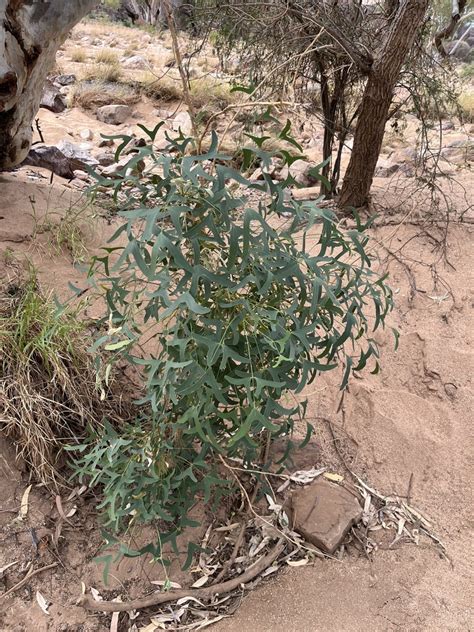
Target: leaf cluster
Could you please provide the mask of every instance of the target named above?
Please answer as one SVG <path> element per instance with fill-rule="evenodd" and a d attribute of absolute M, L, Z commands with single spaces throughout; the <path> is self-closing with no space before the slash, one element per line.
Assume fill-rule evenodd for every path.
<path fill-rule="evenodd" d="M 103 485 L 106 528 L 117 531 L 133 523 L 160 520 L 160 538 L 141 550 L 161 559 L 163 543 L 176 537 L 190 523 L 189 514 L 197 500 L 218 502 L 233 489 L 219 468 L 219 457 L 240 459 L 245 466 L 269 468 L 265 446 L 276 437 L 291 439 L 296 419 L 304 424 L 305 405 L 297 396 L 322 373 L 344 365 L 342 388 L 346 385 L 351 372 L 363 370 L 369 362 L 378 371 L 378 349 L 371 332 L 382 326 L 393 302 L 389 287 L 371 268 L 366 225 L 343 231 L 334 215 L 313 202 L 296 202 L 286 194 L 292 178 L 275 184 L 267 173 L 262 181 L 252 181 L 244 176 L 246 163 L 270 164 L 273 155 L 264 150 L 265 139 L 254 137 L 252 145 L 244 147 L 242 172 L 231 167 L 232 157 L 220 154 L 216 135 L 208 152 L 195 156 L 191 138 L 168 138 L 168 148 L 158 151 L 153 144 L 160 125 L 153 130 L 142 128 L 149 138 L 116 177 L 97 176 L 95 191 L 112 191 L 123 222 L 102 255 L 95 259 L 90 277 L 105 299 L 104 323 L 109 330 L 95 342 L 95 348 L 109 352 L 103 374 L 106 381 L 111 362 L 127 360 L 143 381 L 143 394 L 138 403 L 136 422 L 118 431 L 111 426 L 79 448 L 77 471 L 93 485 Z M 289 165 L 299 157 L 282 151 L 278 159 Z M 122 135 L 117 160 L 131 139 Z M 281 134 L 298 149 L 287 125 Z M 308 423 L 305 442 L 312 433 Z"/>

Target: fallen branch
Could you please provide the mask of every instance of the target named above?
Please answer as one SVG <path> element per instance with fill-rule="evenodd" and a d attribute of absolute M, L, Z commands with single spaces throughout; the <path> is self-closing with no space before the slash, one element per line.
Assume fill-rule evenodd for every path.
<path fill-rule="evenodd" d="M 115 612 L 139 610 L 166 603 L 187 597 L 199 599 L 206 599 L 218 594 L 230 593 L 241 585 L 249 582 L 259 575 L 275 561 L 283 551 L 286 545 L 281 538 L 272 550 L 262 557 L 242 574 L 224 582 L 201 588 L 191 588 L 165 592 L 123 603 L 110 601 L 95 601 L 91 595 L 82 595 L 75 604 L 81 606 L 87 610 L 105 612 Z"/>
<path fill-rule="evenodd" d="M 5 598 L 20 588 L 28 582 L 31 578 L 40 573 L 47 570 L 54 568 L 59 564 L 53 562 L 52 564 L 39 568 L 33 571 L 31 567 L 26 576 L 19 582 L 3 594 L 0 594 L 0 600 Z"/>

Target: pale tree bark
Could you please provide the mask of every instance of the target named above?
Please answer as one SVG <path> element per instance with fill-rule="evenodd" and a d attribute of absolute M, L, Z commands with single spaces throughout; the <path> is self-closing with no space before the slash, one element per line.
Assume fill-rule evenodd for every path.
<path fill-rule="evenodd" d="M 349 164 L 344 178 L 339 201 L 340 207 L 360 207 L 367 204 L 370 190 L 383 140 L 385 128 L 395 87 L 403 64 L 411 49 L 422 24 L 429 4 L 429 0 L 402 0 L 393 18 L 384 43 L 370 70 L 359 113 L 354 138 L 353 148 Z"/>
<path fill-rule="evenodd" d="M 71 28 L 97 4 L 98 0 L 50 0 L 41 2 L 29 0 L 0 0 L 0 170 L 14 167 L 24 160 L 30 148 L 32 133 L 32 122 L 39 107 L 46 75 L 54 64 L 56 51 L 66 38 Z"/>
<path fill-rule="evenodd" d="M 158 22 L 160 14 L 161 0 L 125 0 L 124 4 L 127 9 L 132 12 L 147 23 L 155 26 Z"/>

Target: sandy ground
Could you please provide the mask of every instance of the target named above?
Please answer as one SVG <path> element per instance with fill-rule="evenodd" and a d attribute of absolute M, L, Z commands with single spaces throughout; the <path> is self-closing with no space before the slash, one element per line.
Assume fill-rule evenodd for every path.
<path fill-rule="evenodd" d="M 353 380 L 341 411 L 336 412 L 340 397 L 336 376 L 321 379 L 304 394 L 309 398 L 308 416 L 316 425 L 316 433 L 302 460 L 309 466 L 335 459 L 333 446 L 322 417 L 331 419 L 342 440 L 343 452 L 353 470 L 381 493 L 407 495 L 410 477 L 412 502 L 432 520 L 433 528 L 446 546 L 449 561 L 433 546 L 402 545 L 395 550 L 379 550 L 370 561 L 351 552 L 340 560 L 315 561 L 311 566 L 283 571 L 245 597 L 235 615 L 215 625 L 216 632 L 276 632 L 441 631 L 468 631 L 474 627 L 472 577 L 472 473 L 473 277 L 473 223 L 450 226 L 445 262 L 433 248 L 433 241 L 416 226 L 406 223 L 377 228 L 371 232 L 379 269 L 388 269 L 397 304 L 389 324 L 400 329 L 400 350 L 394 352 L 391 332 L 376 335 L 382 346 L 382 373 Z M 10 597 L 0 602 L 0 630 L 19 632 L 100 632 L 111 629 L 111 617 L 88 615 L 74 604 L 83 583 L 103 591 L 101 570 L 92 560 L 101 545 L 93 497 L 72 499 L 78 508 L 71 525 L 64 525 L 58 551 L 48 546 L 59 517 L 54 498 L 38 487 L 32 488 L 26 522 L 12 525 L 29 479 L 6 441 L 0 437 L 0 569 L 15 561 L 17 565 L 0 574 L 0 589 L 9 588 L 23 577 L 30 561 L 37 567 L 54 563 L 58 566 L 37 576 Z M 45 171 L 23 168 L 16 173 L 0 174 L 0 278 L 28 259 L 36 266 L 42 286 L 65 296 L 69 280 L 79 285 L 84 273 L 67 252 L 58 253 L 51 245 L 51 234 L 37 230 L 46 214 L 63 213 L 77 202 L 78 191 L 56 178 L 51 186 Z M 87 127 L 95 133 L 118 131 L 99 123 L 93 116 L 73 109 L 59 115 L 40 111 L 41 126 L 49 144 L 64 138 L 80 143 L 79 130 Z M 110 587 L 129 599 L 149 591 L 149 581 L 163 577 L 160 567 L 152 567 L 142 560 L 125 560 L 114 568 Z M 113 229 L 105 220 L 88 218 L 83 228 L 88 248 L 97 248 Z M 388 179 L 377 179 L 374 188 L 380 198 L 401 201 L 403 197 L 388 188 Z M 38 589 L 52 602 L 47 616 L 40 610 L 34 597 Z M 137 106 L 141 117 L 153 116 L 149 103 Z M 472 187 L 468 170 L 460 173 L 467 193 Z M 118 631 L 128 631 L 133 623 L 121 616 Z M 187 581 L 176 565 L 171 571 L 171 579 Z M 402 218 L 413 199 L 408 192 L 403 198 Z M 64 54 L 60 60 L 62 71 L 70 70 Z M 343 461 L 333 466 L 346 475 Z M 33 544 L 32 528 L 40 544 Z"/>
<path fill-rule="evenodd" d="M 434 529 L 446 546 L 450 560 L 442 559 L 435 547 L 405 545 L 396 550 L 376 552 L 372 561 L 351 554 L 340 561 L 316 561 L 313 566 L 285 571 L 243 599 L 242 605 L 234 616 L 216 625 L 216 631 L 278 631 L 439 630 L 470 630 L 472 626 L 472 503 L 470 483 L 472 476 L 472 386 L 473 364 L 472 227 L 452 226 L 448 246 L 449 265 L 438 262 L 435 275 L 429 263 L 434 260 L 431 243 L 413 227 L 385 227 L 372 231 L 380 267 L 389 266 L 397 305 L 390 322 L 401 331 L 400 348 L 394 353 L 391 333 L 378 334 L 382 347 L 382 373 L 354 380 L 345 398 L 344 415 L 335 412 L 339 399 L 336 378 L 326 379 L 310 388 L 308 417 L 314 419 L 317 430 L 313 443 L 321 460 L 331 447 L 318 416 L 330 418 L 344 438 L 352 469 L 381 492 L 405 494 L 412 474 L 412 502 L 432 519 Z M 38 578 L 2 604 L 0 630 L 97 631 L 108 629 L 107 618 L 90 616 L 72 605 L 80 590 L 80 581 L 102 589 L 101 570 L 91 561 L 100 546 L 100 535 L 96 527 L 92 499 L 81 503 L 74 529 L 67 529 L 59 561 L 40 549 L 40 562 L 64 564 Z M 0 230 L 0 255 L 13 251 L 18 262 L 27 255 L 38 268 L 42 285 L 63 293 L 69 280 L 80 283 L 82 273 L 65 254 L 58 256 L 47 244 L 47 234 L 31 241 L 34 228 L 30 199 L 34 199 L 39 218 L 48 209 L 60 208 L 78 193 L 62 185 L 28 180 L 24 168 L 19 173 L 1 175 Z M 12 530 L 10 509 L 17 509 L 27 482 L 4 445 L 1 469 L 4 481 L 0 498 L 0 568 L 17 559 L 22 566 L 33 556 L 30 528 L 47 538 L 55 517 L 54 500 L 38 488 L 32 491 L 27 525 Z M 143 562 L 122 562 L 109 589 L 126 585 L 128 596 L 138 596 L 150 579 L 160 577 L 160 569 L 144 568 Z M 418 290 L 412 300 L 406 269 L 391 258 L 387 259 L 385 247 L 396 253 L 399 248 L 410 265 Z M 34 597 L 36 588 L 42 590 L 52 602 L 50 618 L 40 612 Z M 94 228 L 93 246 L 112 229 L 103 221 Z"/>

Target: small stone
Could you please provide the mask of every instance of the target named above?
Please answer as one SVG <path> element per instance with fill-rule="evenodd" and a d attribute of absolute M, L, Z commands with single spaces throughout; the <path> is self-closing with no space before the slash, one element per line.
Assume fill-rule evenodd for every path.
<path fill-rule="evenodd" d="M 453 122 L 449 120 L 443 120 L 441 126 L 443 131 L 455 130 L 455 126 Z"/>
<path fill-rule="evenodd" d="M 63 74 L 55 77 L 54 82 L 62 86 L 68 86 L 74 84 L 76 81 L 76 75 L 72 74 Z"/>
<path fill-rule="evenodd" d="M 173 121 L 173 131 L 179 131 L 181 130 L 184 135 L 189 135 L 192 131 L 192 123 L 191 118 L 188 112 L 184 111 L 178 113 L 175 117 Z"/>
<path fill-rule="evenodd" d="M 89 177 L 88 173 L 81 170 L 74 170 L 73 172 L 74 178 L 84 181 L 89 181 L 90 178 Z"/>
<path fill-rule="evenodd" d="M 128 106 L 120 104 L 111 104 L 99 108 L 96 113 L 97 119 L 107 124 L 115 125 L 119 125 L 125 122 L 131 114 L 131 110 Z"/>
<path fill-rule="evenodd" d="M 164 120 L 172 118 L 173 114 L 173 112 L 169 110 L 163 109 L 156 109 L 154 110 L 153 111 L 153 116 L 155 116 L 159 118 Z"/>
<path fill-rule="evenodd" d="M 98 147 L 102 148 L 103 147 L 110 147 L 114 146 L 114 140 L 112 139 L 103 139 L 98 143 Z"/>
<path fill-rule="evenodd" d="M 452 399 L 456 396 L 457 388 L 453 383 L 447 383 L 444 385 L 444 389 L 447 396 Z"/>
<path fill-rule="evenodd" d="M 96 156 L 96 158 L 101 166 L 107 167 L 111 165 L 115 162 L 114 154 L 110 152 L 104 151 L 103 152 L 99 152 Z"/>
<path fill-rule="evenodd" d="M 400 167 L 400 164 L 394 163 L 389 159 L 380 158 L 377 163 L 376 171 L 375 172 L 375 176 L 384 178 L 389 177 L 398 171 Z"/>
<path fill-rule="evenodd" d="M 80 138 L 86 141 L 90 141 L 94 139 L 94 135 L 93 131 L 87 128 L 81 130 L 79 134 Z"/>
<path fill-rule="evenodd" d="M 123 67 L 131 69 L 146 69 L 149 65 L 144 57 L 140 55 L 134 55 L 134 56 L 121 60 Z"/>
<path fill-rule="evenodd" d="M 307 541 L 313 544 L 328 554 L 333 554 L 341 543 L 351 527 L 361 519 L 363 511 L 356 497 L 343 487 L 329 482 L 323 479 L 319 479 L 295 493 L 291 500 L 291 519 L 294 530 L 301 534 Z"/>

